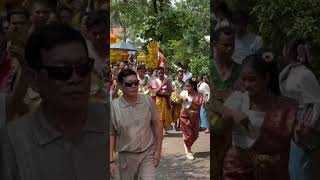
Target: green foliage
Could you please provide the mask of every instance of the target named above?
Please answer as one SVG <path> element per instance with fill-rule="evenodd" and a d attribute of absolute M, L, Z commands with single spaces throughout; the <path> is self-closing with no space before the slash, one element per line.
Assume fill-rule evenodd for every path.
<path fill-rule="evenodd" d="M 151 1 L 143 0 L 130 0 L 128 4 L 123 3 L 123 1 L 119 1 L 113 0 L 111 7 L 111 14 L 113 14 L 114 20 L 120 19 L 118 25 L 128 28 L 128 34 L 127 35 L 131 40 L 136 41 L 138 37 L 147 41 L 143 46 L 142 49 L 146 51 L 146 46 L 148 42 L 152 40 L 160 42 L 161 47 L 164 51 L 167 61 L 176 63 L 180 62 L 184 64 L 189 64 L 194 75 L 198 75 L 201 73 L 208 72 L 209 66 L 209 52 L 210 47 L 208 42 L 205 41 L 204 37 L 209 35 L 210 15 L 210 0 L 187 0 L 177 3 L 173 6 L 165 4 L 162 11 L 159 11 L 159 2 L 158 5 L 158 14 L 154 15 Z"/>
<path fill-rule="evenodd" d="M 262 37 L 263 37 L 265 46 L 274 50 L 279 55 L 281 55 L 283 46 L 293 38 L 301 37 L 306 39 L 310 42 L 312 49 L 312 53 L 314 57 L 314 61 L 313 65 L 314 71 L 317 75 L 318 78 L 320 74 L 320 63 L 316 61 L 320 56 L 317 50 L 320 48 L 320 17 L 319 19 L 320 11 L 320 1 L 316 0 L 241 0 L 227 0 L 228 4 L 233 11 L 239 9 L 245 10 L 251 13 L 252 17 L 255 17 L 255 22 L 252 23 L 250 29 L 257 30 Z"/>

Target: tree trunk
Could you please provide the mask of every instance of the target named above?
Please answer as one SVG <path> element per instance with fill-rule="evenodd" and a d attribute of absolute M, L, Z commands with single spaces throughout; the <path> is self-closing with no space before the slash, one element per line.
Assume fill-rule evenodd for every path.
<path fill-rule="evenodd" d="M 152 7 L 154 15 L 157 15 L 158 14 L 157 5 L 157 0 L 152 0 Z"/>

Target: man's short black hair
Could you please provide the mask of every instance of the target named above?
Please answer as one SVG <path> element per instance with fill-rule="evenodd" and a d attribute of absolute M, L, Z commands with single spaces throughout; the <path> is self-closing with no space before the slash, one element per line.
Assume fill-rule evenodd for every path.
<path fill-rule="evenodd" d="M 163 73 L 164 72 L 164 68 L 163 67 L 159 67 L 157 68 L 158 72 L 160 69 Z"/>
<path fill-rule="evenodd" d="M 145 66 L 143 64 L 139 64 L 141 65 L 138 65 L 137 70 L 145 70 Z"/>
<path fill-rule="evenodd" d="M 26 9 L 22 7 L 17 7 L 19 8 L 15 8 L 9 11 L 8 10 L 7 17 L 7 21 L 9 22 L 11 21 L 11 17 L 14 15 L 21 15 L 25 16 L 26 19 L 29 19 L 30 14 L 29 13 Z"/>
<path fill-rule="evenodd" d="M 126 70 L 122 70 L 118 75 L 118 82 L 122 84 L 124 80 L 124 78 L 126 78 L 128 76 L 133 75 L 137 76 L 136 72 L 130 69 L 124 69 Z"/>
<path fill-rule="evenodd" d="M 112 64 L 112 67 L 119 67 L 119 64 Z"/>
<path fill-rule="evenodd" d="M 86 26 L 89 31 L 92 27 L 102 24 L 107 28 L 109 24 L 109 20 L 108 11 L 104 10 L 97 10 L 99 11 L 94 11 L 88 14 L 88 16 L 86 20 Z"/>
<path fill-rule="evenodd" d="M 34 69 L 39 69 L 42 64 L 42 58 L 41 54 L 42 50 L 49 50 L 54 48 L 60 45 L 63 45 L 75 42 L 80 42 L 85 48 L 86 54 L 88 54 L 88 51 L 87 46 L 85 40 L 79 31 L 76 30 L 71 27 L 65 25 L 57 24 L 53 24 L 51 25 L 47 25 L 31 34 L 27 41 L 25 49 L 25 58 L 30 67 Z M 72 53 L 77 53 L 75 52 L 69 52 Z"/>
<path fill-rule="evenodd" d="M 233 28 L 229 26 L 222 26 L 224 27 L 220 27 L 215 30 L 213 34 L 213 42 L 214 44 L 218 42 L 220 40 L 220 36 L 223 34 L 227 35 L 228 36 L 234 36 L 235 34 L 235 32 Z"/>

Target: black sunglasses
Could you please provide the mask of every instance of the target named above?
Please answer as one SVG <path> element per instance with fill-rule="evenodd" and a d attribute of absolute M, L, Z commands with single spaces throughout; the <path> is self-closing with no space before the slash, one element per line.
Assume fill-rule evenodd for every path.
<path fill-rule="evenodd" d="M 91 71 L 93 67 L 94 60 L 91 58 L 87 58 L 88 60 L 84 63 L 76 65 L 70 66 L 47 66 L 43 65 L 40 67 L 46 70 L 48 74 L 48 78 L 56 80 L 65 81 L 70 79 L 75 69 L 76 74 L 80 77 L 82 78 L 89 74 Z"/>
<path fill-rule="evenodd" d="M 139 84 L 139 80 L 133 82 L 129 82 L 131 83 L 126 82 L 123 84 L 127 87 L 132 87 L 134 84 L 134 86 L 138 86 Z"/>

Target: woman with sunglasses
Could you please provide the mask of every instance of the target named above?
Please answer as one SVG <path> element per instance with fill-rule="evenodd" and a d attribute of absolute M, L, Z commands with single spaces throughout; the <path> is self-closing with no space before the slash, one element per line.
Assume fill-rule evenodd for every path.
<path fill-rule="evenodd" d="M 180 93 L 180 96 L 183 101 L 182 108 L 180 114 L 180 121 L 181 127 L 183 134 L 184 146 L 187 159 L 191 160 L 195 159 L 192 150 L 191 152 L 191 147 L 198 137 L 200 121 L 200 109 L 202 105 L 203 101 L 203 97 L 202 94 L 197 92 L 197 83 L 195 78 L 190 78 L 192 79 L 187 80 L 185 84 L 185 90 Z"/>

